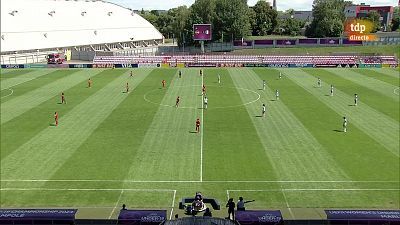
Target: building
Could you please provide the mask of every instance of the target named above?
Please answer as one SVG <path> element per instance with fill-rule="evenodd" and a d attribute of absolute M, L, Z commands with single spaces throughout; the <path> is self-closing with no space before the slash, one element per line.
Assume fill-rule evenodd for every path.
<path fill-rule="evenodd" d="M 143 46 L 156 45 L 163 41 L 163 36 L 153 25 L 132 10 L 106 1 L 86 0 L 37 0 L 33 1 L 21 0 L 1 0 L 1 53 L 6 54 L 32 51 L 37 52 L 44 50 L 55 49 L 86 49 L 108 51 L 115 49 L 136 49 Z"/>
<path fill-rule="evenodd" d="M 291 17 L 298 20 L 303 21 L 307 23 L 311 23 L 313 19 L 312 11 L 293 11 L 293 13 L 294 14 L 290 15 L 286 13 L 283 13 L 279 15 L 278 16 L 279 19 L 286 19 Z"/>
<path fill-rule="evenodd" d="M 391 23 L 393 17 L 393 13 L 394 9 L 393 6 L 373 6 L 362 4 L 361 5 L 357 5 L 347 6 L 345 9 L 345 15 L 347 19 L 362 18 L 367 17 L 369 12 L 373 11 L 377 11 L 381 16 L 380 21 L 381 19 L 381 26 L 384 28 L 388 27 Z"/>

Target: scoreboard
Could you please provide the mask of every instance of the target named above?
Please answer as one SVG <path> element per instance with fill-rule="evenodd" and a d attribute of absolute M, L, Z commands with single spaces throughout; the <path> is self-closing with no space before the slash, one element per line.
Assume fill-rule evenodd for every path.
<path fill-rule="evenodd" d="M 211 24 L 194 24 L 193 27 L 193 40 L 205 41 L 206 40 L 211 40 L 212 38 Z"/>

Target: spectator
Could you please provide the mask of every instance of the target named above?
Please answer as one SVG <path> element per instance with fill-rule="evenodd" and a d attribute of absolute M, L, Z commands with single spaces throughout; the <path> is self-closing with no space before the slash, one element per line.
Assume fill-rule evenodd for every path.
<path fill-rule="evenodd" d="M 175 219 L 178 219 L 179 215 L 178 217 L 178 214 L 175 214 Z"/>
<path fill-rule="evenodd" d="M 203 199 L 201 192 L 196 192 L 195 199 L 195 200 L 199 200 L 202 201 Z"/>
<path fill-rule="evenodd" d="M 209 208 L 206 208 L 206 209 L 203 215 L 205 217 L 212 217 L 212 214 Z"/>
<path fill-rule="evenodd" d="M 233 198 L 231 198 L 228 200 L 228 204 L 227 202 L 226 207 L 228 207 L 228 219 L 236 220 L 235 219 L 234 211 L 235 207 L 235 204 L 233 200 Z M 232 218 L 231 216 L 232 214 Z"/>
<path fill-rule="evenodd" d="M 127 210 L 126 207 L 126 205 L 124 203 L 122 206 L 122 210 Z"/>
<path fill-rule="evenodd" d="M 239 197 L 239 200 L 237 204 L 237 211 L 245 211 L 245 203 L 247 203 L 255 201 L 256 200 L 244 201 L 243 197 Z"/>

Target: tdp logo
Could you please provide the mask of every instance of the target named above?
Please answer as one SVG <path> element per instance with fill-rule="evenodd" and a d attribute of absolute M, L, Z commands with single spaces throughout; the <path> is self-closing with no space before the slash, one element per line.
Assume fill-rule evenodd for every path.
<path fill-rule="evenodd" d="M 359 32 L 361 34 L 366 31 L 366 25 L 363 25 L 359 23 L 355 24 L 351 24 L 350 26 L 352 27 L 350 28 L 352 32 Z"/>
<path fill-rule="evenodd" d="M 374 26 L 372 22 L 368 20 L 357 19 L 353 20 L 346 21 L 345 26 L 345 32 L 347 35 L 350 41 L 376 41 L 377 39 L 376 35 L 371 34 L 373 27 Z"/>

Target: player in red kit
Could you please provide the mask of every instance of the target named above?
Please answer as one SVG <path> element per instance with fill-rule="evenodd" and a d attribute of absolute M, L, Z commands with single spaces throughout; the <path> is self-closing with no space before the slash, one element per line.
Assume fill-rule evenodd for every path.
<path fill-rule="evenodd" d="M 164 89 L 166 85 L 166 81 L 164 80 L 162 80 L 162 86 Z"/>
<path fill-rule="evenodd" d="M 91 88 L 92 86 L 92 81 L 90 77 L 88 80 L 88 88 Z"/>
<path fill-rule="evenodd" d="M 199 133 L 200 131 L 200 120 L 201 119 L 197 118 L 196 123 L 196 132 Z"/>
<path fill-rule="evenodd" d="M 56 111 L 54 115 L 55 122 L 55 126 L 58 126 L 58 114 Z"/>
<path fill-rule="evenodd" d="M 126 86 L 126 93 L 129 93 L 129 83 L 127 81 Z"/>
<path fill-rule="evenodd" d="M 61 94 L 61 104 L 67 104 L 64 93 L 63 91 Z"/>
<path fill-rule="evenodd" d="M 174 106 L 178 107 L 179 105 L 180 99 L 179 95 L 176 100 L 176 105 Z"/>

